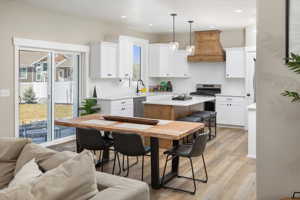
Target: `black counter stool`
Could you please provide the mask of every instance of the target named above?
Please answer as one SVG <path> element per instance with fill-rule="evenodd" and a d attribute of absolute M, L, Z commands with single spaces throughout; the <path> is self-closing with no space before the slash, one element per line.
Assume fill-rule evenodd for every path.
<path fill-rule="evenodd" d="M 103 171 L 104 161 L 104 151 L 106 151 L 113 150 L 109 148 L 113 146 L 113 142 L 110 140 L 105 139 L 98 130 L 92 129 L 88 129 L 78 128 L 76 132 L 76 136 L 77 142 L 78 145 L 81 150 L 86 149 L 94 152 L 95 155 L 96 153 L 96 151 L 100 151 L 98 162 L 97 161 L 96 167 L 99 167 L 101 164 L 101 171 Z"/>
<path fill-rule="evenodd" d="M 187 144 L 179 145 L 178 147 L 174 149 L 174 148 L 163 153 L 167 155 L 163 173 L 162 182 L 161 180 L 162 187 L 179 191 L 187 192 L 193 194 L 197 193 L 196 192 L 196 181 L 202 182 L 203 183 L 207 183 L 208 179 L 207 171 L 204 156 L 204 152 L 208 138 L 208 134 L 207 133 L 198 135 L 192 144 Z M 175 188 L 167 186 L 164 184 L 165 173 L 168 161 L 172 160 L 173 159 L 177 157 L 184 157 L 189 159 L 190 161 L 192 173 L 192 177 L 179 176 L 179 175 L 176 177 L 180 178 L 184 178 L 193 180 L 194 186 L 194 190 L 192 191 L 185 190 L 180 188 Z M 195 177 L 193 164 L 192 159 L 192 157 L 198 157 L 202 155 L 202 159 L 206 178 L 204 180 L 196 179 Z"/>
<path fill-rule="evenodd" d="M 126 178 L 129 174 L 129 170 L 131 166 L 129 164 L 129 157 L 133 157 L 142 156 L 142 174 L 141 179 L 143 182 L 144 174 L 144 156 L 146 156 L 149 152 L 150 154 L 151 148 L 149 147 L 145 147 L 142 140 L 141 136 L 137 134 L 131 134 L 119 133 L 113 132 L 112 134 L 114 141 L 114 149 L 116 153 L 114 159 L 113 169 L 112 174 L 114 174 L 115 164 L 117 158 L 119 165 L 119 170 L 120 168 L 119 175 L 121 172 L 121 166 L 119 157 L 118 153 L 120 153 L 124 156 L 127 156 L 127 169 L 126 167 L 127 173 Z M 123 168 L 124 170 L 124 165 Z"/>
<path fill-rule="evenodd" d="M 201 116 L 196 116 L 190 115 L 188 116 L 177 119 L 177 121 L 191 122 L 198 123 L 204 122 L 203 121 Z M 183 142 L 185 143 L 189 143 L 189 136 L 185 136 L 187 137 L 183 138 Z M 194 139 L 198 133 L 194 133 L 193 135 Z M 186 142 L 185 140 L 186 138 Z"/>
<path fill-rule="evenodd" d="M 189 117 L 197 117 L 201 118 L 201 122 L 203 122 L 208 126 L 209 132 L 209 141 L 213 137 L 215 138 L 217 135 L 217 112 L 211 111 L 199 111 L 194 113 Z M 214 135 L 212 135 L 212 127 L 214 127 Z"/>

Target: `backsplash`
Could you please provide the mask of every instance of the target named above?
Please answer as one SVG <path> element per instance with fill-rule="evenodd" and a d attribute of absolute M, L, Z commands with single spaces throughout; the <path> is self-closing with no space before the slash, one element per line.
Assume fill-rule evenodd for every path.
<path fill-rule="evenodd" d="M 226 67 L 224 62 L 216 63 L 206 63 L 202 62 L 200 63 L 191 63 L 189 67 L 191 77 L 186 79 L 170 78 L 159 78 L 151 79 L 151 82 L 158 83 L 162 80 L 171 80 L 173 85 L 174 92 L 179 93 L 189 93 L 196 90 L 196 83 L 213 84 L 222 84 L 222 93 L 226 94 L 239 95 L 245 95 L 245 79 L 225 79 L 225 67 Z"/>

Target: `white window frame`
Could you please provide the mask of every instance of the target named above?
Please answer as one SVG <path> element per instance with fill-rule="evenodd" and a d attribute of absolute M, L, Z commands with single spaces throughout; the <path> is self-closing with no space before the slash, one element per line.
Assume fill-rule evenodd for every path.
<path fill-rule="evenodd" d="M 26 74 L 24 75 L 26 76 L 22 77 L 20 75 L 19 79 L 22 80 L 27 80 L 28 76 L 28 71 L 27 67 L 21 67 L 21 69 L 25 69 L 25 72 L 21 72 Z M 21 74 L 21 73 L 20 72 L 20 74 Z"/>
<path fill-rule="evenodd" d="M 19 67 L 20 69 L 19 62 L 19 51 L 24 50 L 47 51 L 47 52 L 51 51 L 61 51 L 72 52 L 81 54 L 81 59 L 80 68 L 78 72 L 79 74 L 79 89 L 80 93 L 78 94 L 80 102 L 84 97 L 86 97 L 89 90 L 88 76 L 89 68 L 89 53 L 90 49 L 88 45 L 82 45 L 63 43 L 45 41 L 39 40 L 35 40 L 20 38 L 13 38 L 13 42 L 15 53 L 14 57 L 15 73 L 15 82 L 14 80 L 15 88 L 15 94 L 14 92 L 15 101 L 14 105 L 15 109 L 15 128 L 14 133 L 15 131 L 15 137 L 19 137 Z M 48 142 L 42 143 L 43 146 L 49 146 L 70 141 L 75 139 L 75 135 L 59 139 Z"/>
<path fill-rule="evenodd" d="M 37 66 L 35 70 L 35 74 L 36 72 L 35 76 L 35 80 L 38 81 L 42 81 L 42 66 Z M 38 80 L 38 76 L 39 74 L 39 78 Z"/>
<path fill-rule="evenodd" d="M 122 38 L 124 38 L 128 40 L 129 41 L 131 45 L 131 49 L 132 49 L 134 45 L 142 47 L 141 48 L 141 78 L 143 81 L 146 87 L 148 86 L 148 76 L 147 78 L 148 70 L 148 59 L 149 45 L 149 41 L 147 40 L 135 37 L 127 36 L 123 35 L 119 37 Z M 133 81 L 133 85 L 136 86 L 137 82 L 135 81 Z M 132 66 L 131 66 L 132 68 L 134 67 Z M 133 59 L 132 57 L 131 59 Z"/>

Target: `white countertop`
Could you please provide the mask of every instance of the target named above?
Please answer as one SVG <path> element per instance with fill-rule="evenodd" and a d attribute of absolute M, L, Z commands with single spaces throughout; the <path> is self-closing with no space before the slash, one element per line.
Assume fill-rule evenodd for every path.
<path fill-rule="evenodd" d="M 169 98 L 167 99 L 155 100 L 151 100 L 143 102 L 145 104 L 165 105 L 176 106 L 190 106 L 198 104 L 202 104 L 202 103 L 210 101 L 214 101 L 215 99 L 215 97 L 200 97 L 192 96 L 194 97 L 190 100 L 183 101 L 173 100 Z"/>
<path fill-rule="evenodd" d="M 139 94 L 140 95 L 134 94 L 127 94 L 123 95 L 113 96 L 101 97 L 97 99 L 107 101 L 113 100 L 117 100 L 128 99 L 141 97 L 154 96 L 165 96 L 163 95 L 168 96 L 175 94 L 171 92 L 147 92 L 149 93 Z"/>

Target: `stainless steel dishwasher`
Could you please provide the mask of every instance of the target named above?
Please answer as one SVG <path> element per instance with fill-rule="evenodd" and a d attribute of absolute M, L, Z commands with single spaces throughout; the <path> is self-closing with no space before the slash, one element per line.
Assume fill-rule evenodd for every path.
<path fill-rule="evenodd" d="M 146 97 L 144 96 L 140 96 L 142 97 L 137 97 L 133 98 L 134 108 L 134 117 L 144 117 L 144 106 L 142 102 L 146 101 Z"/>

